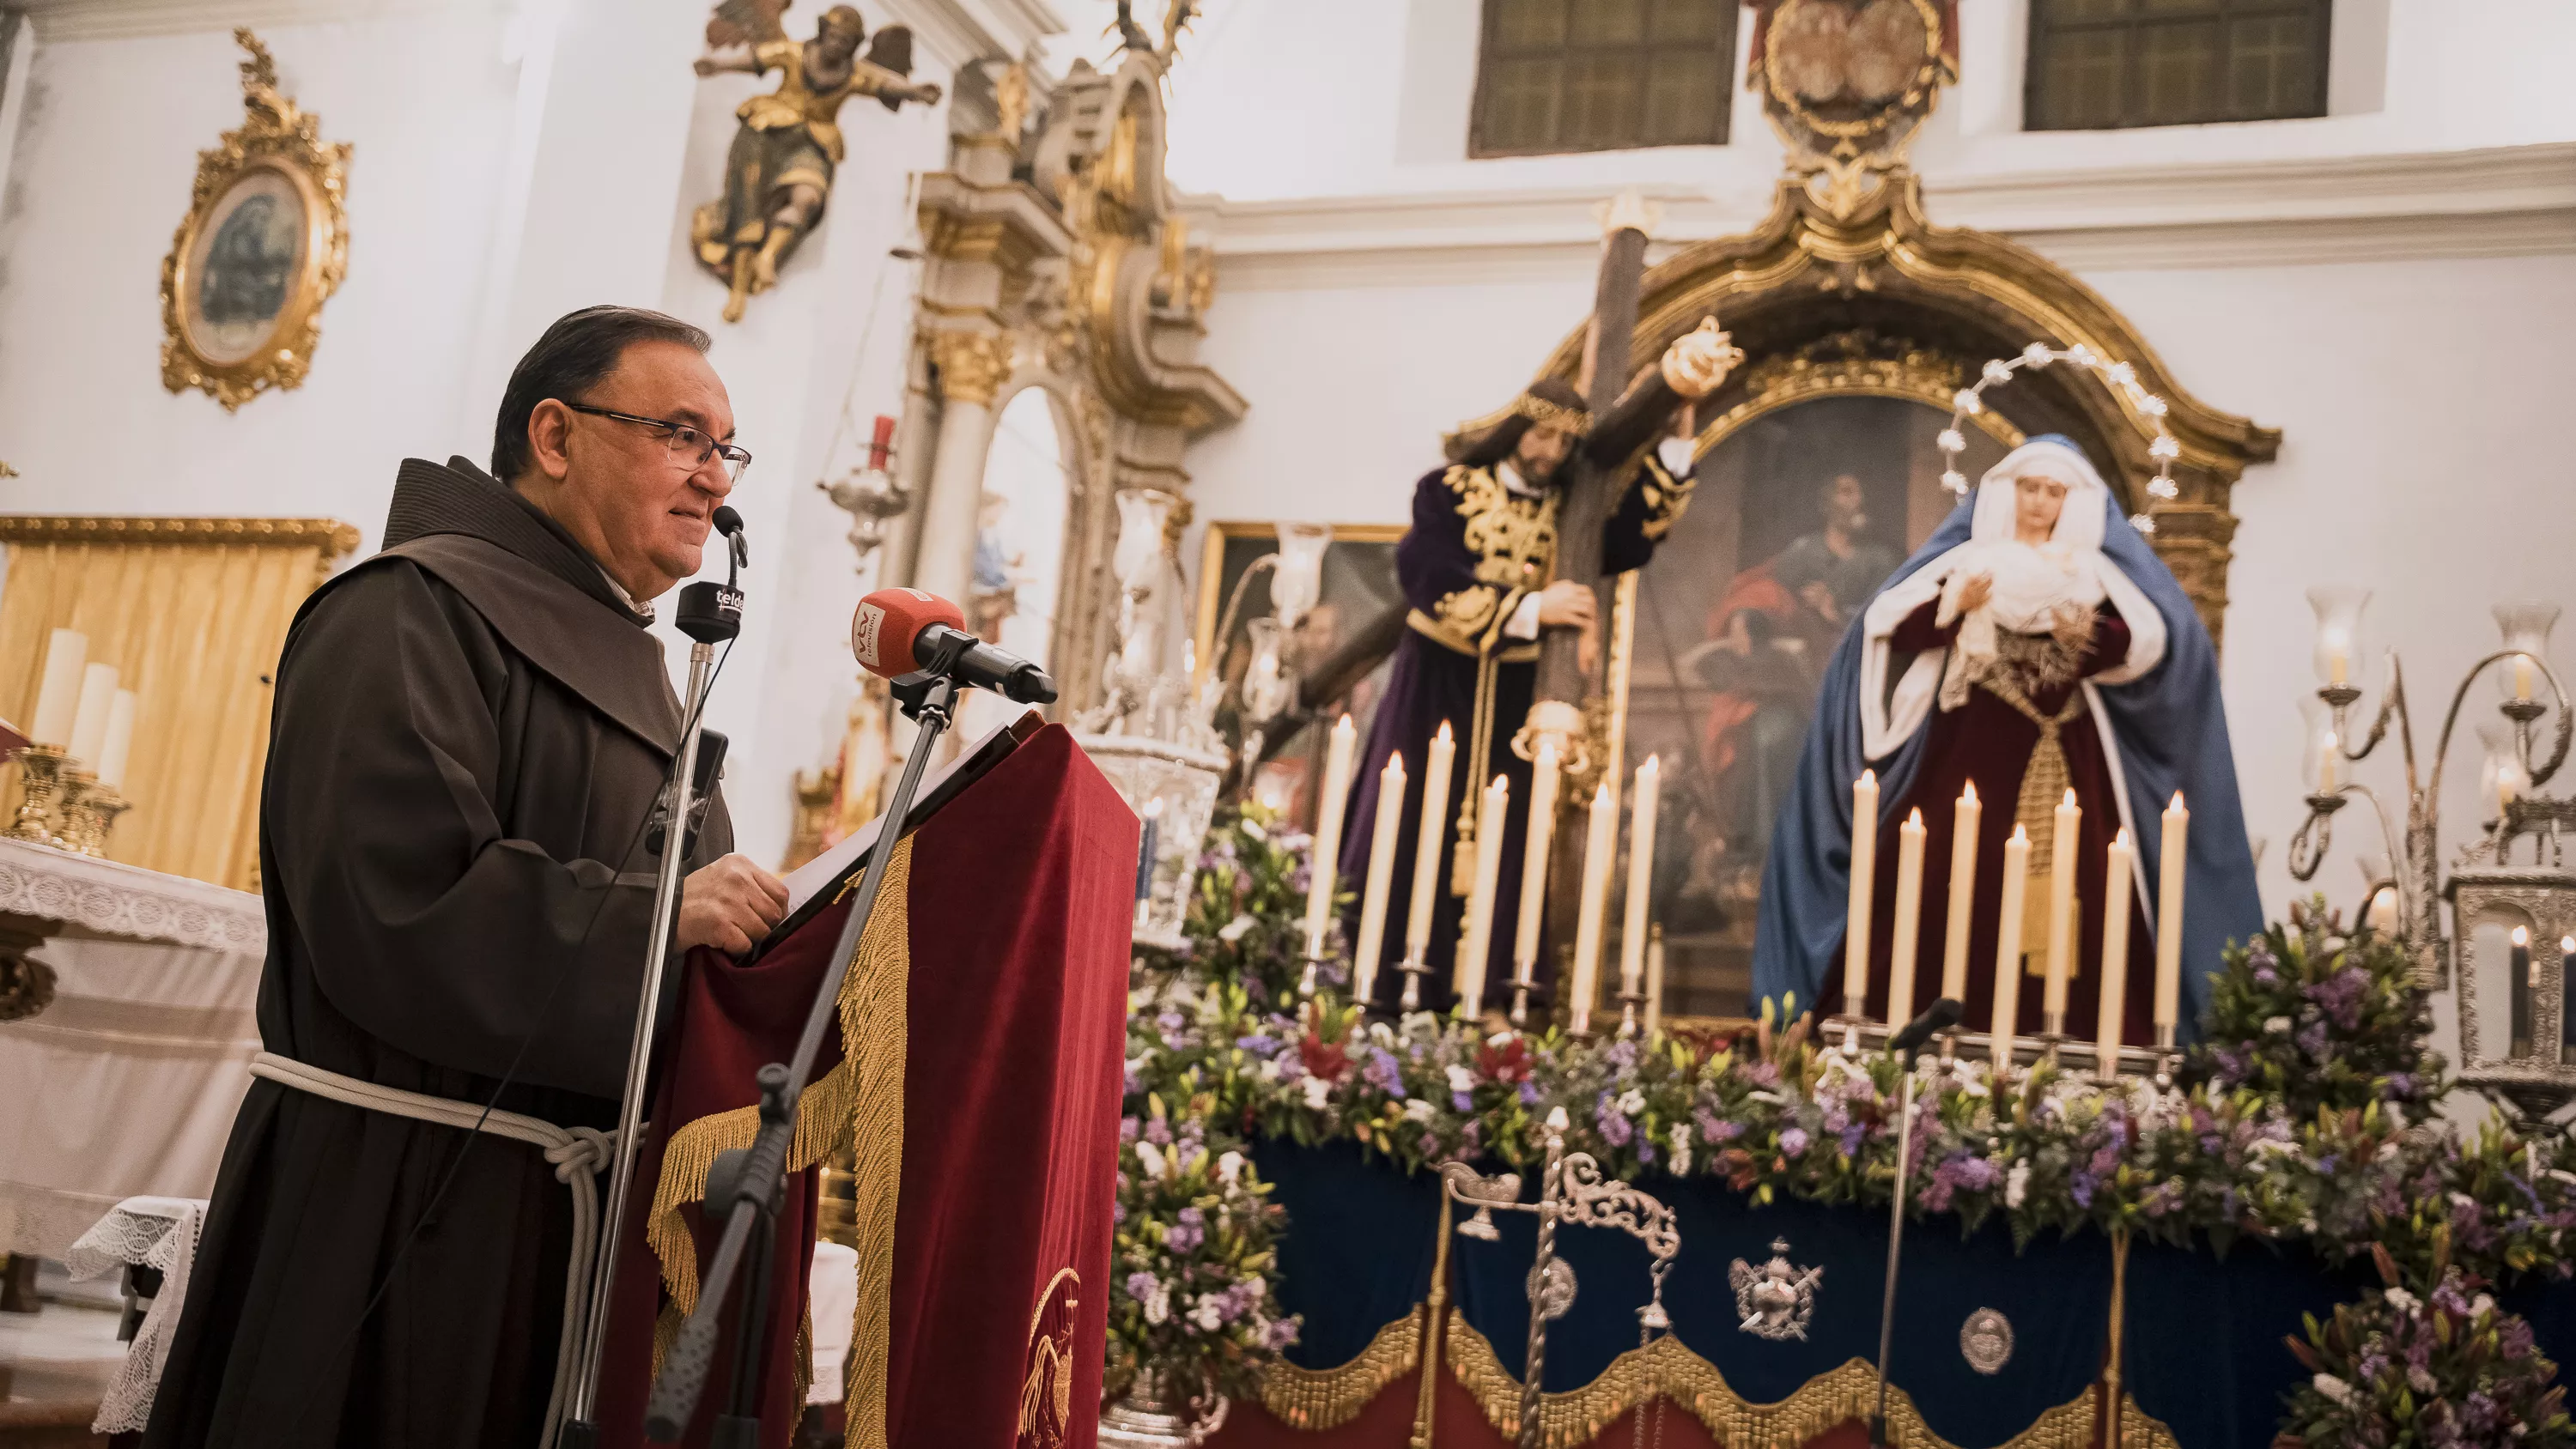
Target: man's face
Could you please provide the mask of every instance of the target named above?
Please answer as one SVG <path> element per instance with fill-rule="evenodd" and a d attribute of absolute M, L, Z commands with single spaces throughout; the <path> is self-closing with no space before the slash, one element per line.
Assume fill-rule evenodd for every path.
<path fill-rule="evenodd" d="M 688 451 L 674 452 L 657 430 L 610 418 L 572 412 L 563 445 L 554 513 L 630 593 L 646 600 L 699 570 L 714 510 L 733 489 L 723 456 L 712 453 L 702 465 Z M 677 342 L 651 341 L 628 346 L 615 370 L 578 401 L 597 408 L 688 425 L 715 439 L 730 441 L 735 427 L 726 390 L 703 355 Z"/>
<path fill-rule="evenodd" d="M 1526 481 L 1534 485 L 1543 485 L 1549 482 L 1569 452 L 1573 441 L 1573 432 L 1559 423 L 1541 421 L 1532 423 L 1523 433 L 1513 456 L 1513 464 Z"/>
<path fill-rule="evenodd" d="M 818 27 L 818 48 L 834 62 L 846 61 L 854 56 L 863 37 L 860 28 L 854 23 L 842 17 L 839 11 L 826 12 Z"/>
<path fill-rule="evenodd" d="M 1823 491 L 1823 513 L 1827 526 L 1846 533 L 1857 532 L 1866 525 L 1865 498 L 1860 480 L 1852 474 L 1842 474 L 1833 479 Z"/>
<path fill-rule="evenodd" d="M 2043 543 L 2050 539 L 2062 512 L 2068 488 L 2062 481 L 2035 474 L 2025 474 L 2016 481 L 2016 531 L 2022 542 Z"/>

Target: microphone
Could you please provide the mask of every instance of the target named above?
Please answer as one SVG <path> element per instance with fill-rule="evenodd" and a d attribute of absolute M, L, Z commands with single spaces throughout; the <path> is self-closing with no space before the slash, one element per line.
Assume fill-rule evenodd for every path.
<path fill-rule="evenodd" d="M 962 628 L 965 619 L 957 604 L 920 590 L 898 587 L 877 590 L 863 598 L 852 617 L 851 646 L 856 662 L 869 672 L 892 679 L 917 673 L 946 674 L 963 686 L 986 688 L 1018 703 L 1051 703 L 1058 697 L 1054 681 L 1039 665 L 989 645 Z"/>
<path fill-rule="evenodd" d="M 1908 1058 L 1934 1035 L 1955 1027 L 1963 1017 L 1964 1007 L 1957 999 L 1944 997 L 1937 1000 L 1925 1011 L 1910 1022 L 1888 1042 L 1888 1048 L 1903 1058 Z"/>
<path fill-rule="evenodd" d="M 713 527 L 727 539 L 731 568 L 736 571 L 748 565 L 747 544 L 744 537 L 744 523 L 738 511 L 728 505 L 721 505 L 714 510 L 711 516 Z"/>

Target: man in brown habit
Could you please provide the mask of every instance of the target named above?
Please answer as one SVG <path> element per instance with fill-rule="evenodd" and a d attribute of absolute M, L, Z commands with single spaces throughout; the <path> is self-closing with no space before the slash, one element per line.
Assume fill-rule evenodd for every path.
<path fill-rule="evenodd" d="M 713 515 L 746 461 L 702 331 L 655 312 L 595 306 L 557 321 L 519 362 L 500 405 L 490 475 L 461 459 L 401 464 L 381 551 L 318 589 L 292 625 L 279 669 L 260 832 L 270 946 L 256 1010 L 265 1050 L 233 1129 L 145 1441 L 147 1446 L 529 1446 L 538 1443 L 555 1393 L 573 1230 L 572 1196 L 539 1146 L 431 1120 L 441 1098 L 470 1125 L 485 1104 L 565 1127 L 613 1127 L 638 999 L 655 884 L 644 828 L 676 749 L 682 722 L 648 604 L 698 569 Z M 677 944 L 744 952 L 783 916 L 785 887 L 739 854 L 719 798 L 688 864 Z"/>

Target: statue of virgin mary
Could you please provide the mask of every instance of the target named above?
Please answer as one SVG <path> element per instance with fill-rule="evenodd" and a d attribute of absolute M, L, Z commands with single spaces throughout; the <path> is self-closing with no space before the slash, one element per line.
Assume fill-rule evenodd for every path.
<path fill-rule="evenodd" d="M 1970 932 L 1966 1026 L 1990 1027 L 2005 843 L 2018 823 L 2032 839 L 2024 970 L 2042 970 L 2055 809 L 2069 789 L 2082 809 L 2077 847 L 2077 963 L 2070 982 L 2068 1020 L 2083 1032 L 2099 1018 L 2099 954 L 2106 908 L 2129 911 L 2132 961 L 2151 961 L 2165 803 L 2180 792 L 2190 809 L 2184 894 L 2182 1035 L 2192 1036 L 2224 944 L 2252 936 L 2263 924 L 2220 694 L 2214 646 L 2182 587 L 2124 517 L 2099 474 L 2070 439 L 2048 434 L 2016 448 L 1873 596 L 1835 650 L 1765 867 L 1753 969 L 1756 998 L 1840 1011 L 1855 779 L 1868 767 L 1882 782 L 1874 921 L 1891 919 L 1899 822 L 1919 807 L 1927 830 L 1917 982 L 1939 981 L 1956 802 L 1972 783 L 1982 808 Z M 2150 1044 L 2153 971 L 2128 973 L 2123 1039 Z M 1886 1015 L 1889 930 L 1872 931 L 1869 1016 Z M 2124 826 L 2136 847 L 2131 880 L 2106 881 L 2107 846 Z M 2020 1033 L 2037 1033 L 2042 997 L 2034 980 L 2020 994 Z"/>

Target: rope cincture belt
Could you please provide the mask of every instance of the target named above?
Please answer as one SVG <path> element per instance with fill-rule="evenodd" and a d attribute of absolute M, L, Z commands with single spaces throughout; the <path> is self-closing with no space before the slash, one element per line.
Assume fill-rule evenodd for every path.
<path fill-rule="evenodd" d="M 555 1372 L 539 1444 L 552 1446 L 582 1339 L 599 1225 L 599 1206 L 595 1175 L 612 1161 L 616 1133 L 583 1127 L 567 1128 L 530 1116 L 362 1081 L 263 1050 L 250 1060 L 251 1074 L 328 1100 L 424 1122 L 513 1139 L 542 1149 L 558 1180 L 571 1190 L 573 1210 L 572 1244 L 566 1272 L 564 1311 Z"/>

